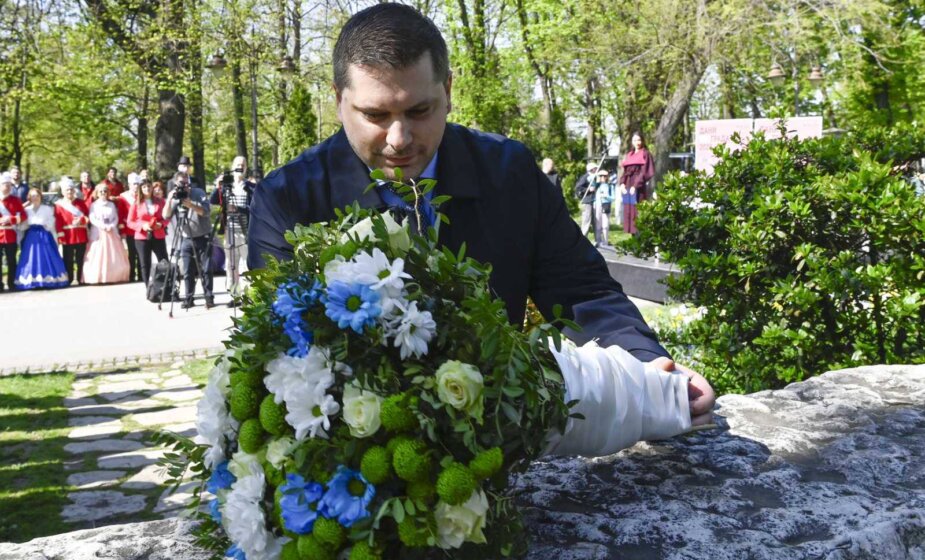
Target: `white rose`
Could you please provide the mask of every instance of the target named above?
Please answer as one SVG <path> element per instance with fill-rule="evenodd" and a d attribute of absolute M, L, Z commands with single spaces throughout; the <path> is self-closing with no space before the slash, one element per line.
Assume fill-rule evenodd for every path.
<path fill-rule="evenodd" d="M 266 458 L 269 463 L 275 468 L 279 468 L 282 463 L 286 460 L 299 443 L 296 440 L 288 436 L 284 436 L 269 443 L 267 447 Z"/>
<path fill-rule="evenodd" d="M 389 237 L 388 241 L 391 248 L 402 253 L 407 252 L 410 248 L 410 237 L 406 228 L 396 222 L 392 216 L 388 213 L 384 213 L 380 215 L 383 220 Z M 376 238 L 373 231 L 373 222 L 371 217 L 360 221 L 348 230 L 349 236 L 345 234 L 341 239 L 341 243 L 346 243 L 350 237 L 354 237 L 360 240 L 371 239 L 376 242 Z"/>
<path fill-rule="evenodd" d="M 381 397 L 371 392 L 362 390 L 351 384 L 345 386 L 343 398 L 343 416 L 350 429 L 350 433 L 355 437 L 360 438 L 372 436 L 381 427 L 380 415 Z"/>
<path fill-rule="evenodd" d="M 483 411 L 483 400 L 482 395 L 483 383 L 483 377 L 477 368 L 472 365 L 453 360 L 449 360 L 441 365 L 436 372 L 438 396 L 442 402 L 458 410 L 467 412 L 471 416 L 475 418 L 481 423 Z"/>
<path fill-rule="evenodd" d="M 443 549 L 458 548 L 465 542 L 480 544 L 487 543 L 483 531 L 486 521 L 486 513 L 488 509 L 487 496 L 480 490 L 471 494 L 468 501 L 458 506 L 451 506 L 441 501 L 436 505 L 435 516 L 437 527 L 437 545 Z"/>

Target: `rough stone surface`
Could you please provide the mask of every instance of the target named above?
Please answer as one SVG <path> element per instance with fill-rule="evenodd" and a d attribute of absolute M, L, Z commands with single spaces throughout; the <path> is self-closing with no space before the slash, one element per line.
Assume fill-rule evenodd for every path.
<path fill-rule="evenodd" d="M 830 373 L 780 390 L 720 398 L 718 413 L 719 430 L 705 431 L 663 442 L 645 443 L 610 457 L 595 459 L 566 458 L 537 462 L 518 482 L 519 501 L 532 536 L 531 559 L 625 558 L 786 560 L 793 559 L 925 559 L 925 365 L 861 368 Z"/>
<path fill-rule="evenodd" d="M 862 368 L 834 372 L 776 391 L 720 398 L 716 428 L 660 442 L 644 443 L 612 456 L 594 459 L 557 458 L 538 461 L 516 481 L 515 490 L 531 539 L 530 560 L 628 559 L 715 560 L 922 560 L 925 556 L 925 365 Z M 28 560 L 101 558 L 199 560 L 208 556 L 192 547 L 186 520 L 173 519 L 58 535 L 19 545 L 0 545 L 0 560 Z M 161 510 L 168 506 L 166 494 L 158 503 Z"/>
<path fill-rule="evenodd" d="M 24 544 L 0 544 L 0 560 L 96 560 L 100 559 L 123 560 L 207 560 L 211 556 L 194 546 L 194 539 L 189 530 L 189 522 L 177 519 L 111 526 L 68 533 L 34 540 Z"/>
<path fill-rule="evenodd" d="M 123 427 L 120 420 L 113 420 L 107 417 L 108 422 L 104 422 L 88 425 L 78 427 L 70 431 L 68 435 L 69 439 L 87 439 L 96 438 L 119 433 L 123 431 Z"/>

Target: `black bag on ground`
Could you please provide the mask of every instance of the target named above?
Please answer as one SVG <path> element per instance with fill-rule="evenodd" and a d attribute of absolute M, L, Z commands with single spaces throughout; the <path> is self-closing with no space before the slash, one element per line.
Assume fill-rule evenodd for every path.
<path fill-rule="evenodd" d="M 179 297 L 179 279 L 180 277 L 178 267 L 167 260 L 160 260 L 154 267 L 147 290 L 147 299 L 151 302 L 158 303 L 162 301 L 162 293 L 163 295 L 163 301 L 167 302 L 171 301 L 171 297 L 178 301 Z M 171 267 L 173 270 L 171 274 Z"/>

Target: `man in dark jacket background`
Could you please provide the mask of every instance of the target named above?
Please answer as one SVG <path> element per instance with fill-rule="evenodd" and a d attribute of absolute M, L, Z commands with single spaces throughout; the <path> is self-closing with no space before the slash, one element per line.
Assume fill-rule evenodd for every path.
<path fill-rule="evenodd" d="M 371 169 L 382 169 L 390 179 L 400 167 L 405 177 L 437 179 L 436 193 L 452 197 L 441 208 L 451 222 L 440 227 L 440 243 L 455 251 L 465 242 L 468 256 L 492 264 L 491 286 L 504 301 L 509 319 L 516 324 L 523 320 L 528 295 L 544 315 L 551 318 L 553 305 L 561 304 L 565 315 L 582 326 L 582 333 L 566 333 L 579 344 L 596 338 L 601 346 L 619 345 L 642 361 L 650 361 L 670 372 L 677 368 L 618 283 L 611 278 L 604 261 L 570 217 L 562 195 L 536 165 L 533 155 L 519 142 L 445 122 L 451 109 L 452 79 L 445 42 L 434 23 L 409 6 L 389 3 L 370 7 L 353 16 L 343 28 L 334 49 L 334 83 L 341 130 L 266 177 L 256 188 L 251 208 L 248 265 L 251 269 L 264 267 L 266 254 L 281 259 L 290 259 L 293 250 L 283 235 L 297 224 L 329 221 L 335 217 L 334 210 L 358 202 L 361 207 L 387 209 L 393 200 L 386 190 L 366 190 Z M 695 423 L 707 422 L 714 399 L 711 387 L 700 375 L 684 369 L 691 378 L 691 413 Z"/>

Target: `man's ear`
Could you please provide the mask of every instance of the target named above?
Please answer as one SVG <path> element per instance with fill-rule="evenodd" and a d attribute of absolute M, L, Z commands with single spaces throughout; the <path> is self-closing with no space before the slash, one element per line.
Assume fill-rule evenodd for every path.
<path fill-rule="evenodd" d="M 336 111 L 338 119 L 343 124 L 343 120 L 341 111 L 342 97 L 342 93 L 332 81 L 332 88 L 335 94 L 336 106 Z"/>
<path fill-rule="evenodd" d="M 452 81 L 453 75 L 450 69 L 444 86 L 447 99 L 447 113 L 452 111 L 451 93 L 452 87 Z"/>

